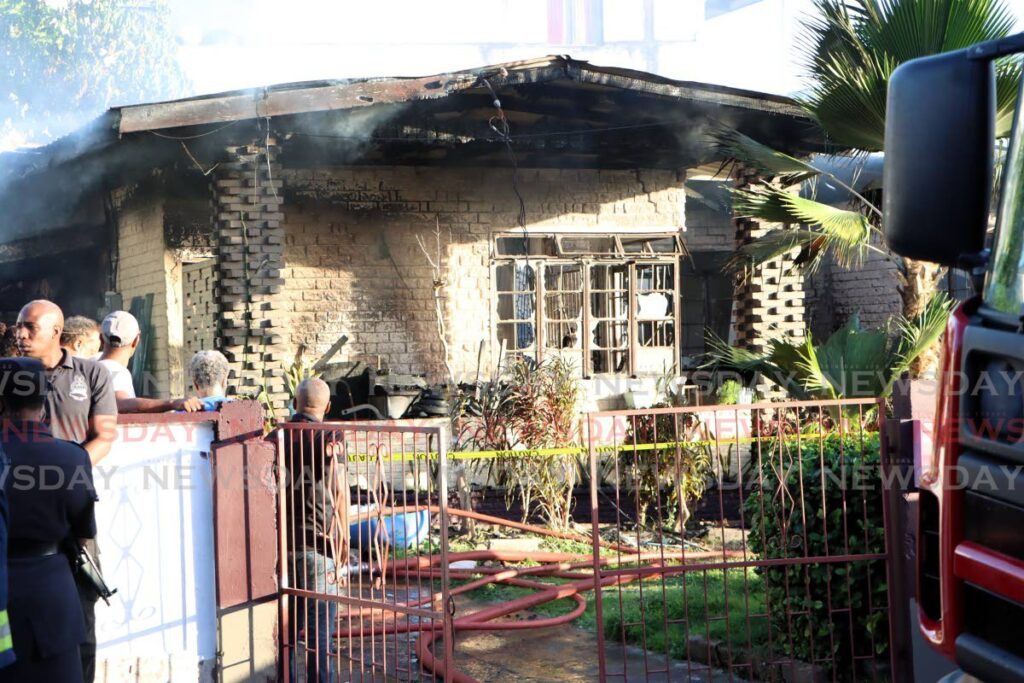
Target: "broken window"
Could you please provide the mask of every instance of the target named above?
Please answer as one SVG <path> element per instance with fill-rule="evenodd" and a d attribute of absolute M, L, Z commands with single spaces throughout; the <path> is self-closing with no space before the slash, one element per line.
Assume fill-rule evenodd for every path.
<path fill-rule="evenodd" d="M 536 344 L 536 322 L 537 302 L 535 269 L 531 264 L 524 262 L 512 262 L 499 265 L 496 271 L 497 299 L 498 318 L 497 335 L 499 344 L 503 343 L 507 357 L 527 357 L 537 361 Z"/>
<path fill-rule="evenodd" d="M 604 235 L 500 236 L 496 239 L 495 287 L 497 298 L 496 332 L 499 343 L 504 343 L 506 356 L 524 356 L 539 361 L 556 356 L 569 360 L 586 376 L 605 374 L 659 375 L 676 366 L 679 344 L 680 287 L 678 257 L 682 247 L 674 234 L 653 235 Z M 524 251 L 542 252 L 541 258 L 519 256 Z M 512 254 L 515 239 L 523 246 L 519 254 Z M 558 256 L 550 255 L 548 244 L 555 244 Z"/>
<path fill-rule="evenodd" d="M 543 319 L 545 355 L 558 354 L 581 370 L 583 366 L 582 357 L 584 342 L 582 338 L 583 318 L 583 284 L 582 277 L 584 266 L 578 263 L 571 264 L 545 264 L 543 269 L 544 293 Z"/>
<path fill-rule="evenodd" d="M 594 264 L 590 266 L 591 343 L 591 371 L 596 374 L 617 373 L 629 373 L 629 264 Z"/>
<path fill-rule="evenodd" d="M 636 291 L 637 347 L 636 358 L 637 372 L 645 374 L 662 374 L 675 367 L 676 329 L 675 305 L 676 301 L 675 264 L 670 264 L 634 265 L 636 273 Z"/>
<path fill-rule="evenodd" d="M 495 251 L 498 256 L 556 256 L 557 245 L 553 237 L 547 236 L 516 235 L 514 236 L 502 236 L 495 239 Z"/>

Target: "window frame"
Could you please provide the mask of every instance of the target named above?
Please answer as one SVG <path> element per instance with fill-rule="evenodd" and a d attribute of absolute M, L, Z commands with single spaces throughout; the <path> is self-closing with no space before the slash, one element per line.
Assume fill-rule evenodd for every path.
<path fill-rule="evenodd" d="M 498 288 L 497 269 L 504 265 L 521 263 L 531 266 L 534 272 L 533 351 L 539 363 L 559 347 L 548 348 L 546 270 L 548 266 L 581 266 L 582 298 L 579 337 L 580 372 L 583 379 L 607 377 L 654 377 L 664 373 L 663 369 L 638 372 L 639 326 L 638 313 L 640 288 L 637 273 L 638 267 L 667 266 L 671 271 L 673 285 L 671 290 L 655 289 L 654 291 L 670 291 L 672 298 L 669 314 L 661 322 L 671 322 L 673 333 L 671 346 L 656 346 L 650 348 L 671 348 L 671 367 L 678 367 L 681 356 L 681 307 L 680 258 L 685 252 L 677 233 L 645 232 L 625 235 L 629 237 L 673 238 L 679 251 L 672 253 L 624 253 L 618 235 L 614 235 L 618 253 L 605 255 L 562 255 L 556 256 L 500 255 L 496 247 L 498 238 L 522 237 L 522 234 L 498 233 L 494 235 L 490 272 L 491 280 L 492 314 L 491 337 L 496 349 L 499 344 L 498 332 L 501 325 L 519 320 L 501 320 L 498 304 L 501 296 L 514 293 Z M 627 348 L 628 370 L 624 372 L 594 372 L 592 353 L 597 350 L 591 338 L 592 300 L 591 268 L 599 265 L 620 265 L 626 267 L 627 277 L 626 295 L 628 303 L 625 321 L 628 337 Z M 561 235 L 580 237 L 588 233 L 529 233 L 528 238 L 545 237 L 554 239 L 559 246 Z M 589 233 L 595 237 L 608 237 L 605 233 Z M 518 348 L 512 353 L 522 353 Z"/>

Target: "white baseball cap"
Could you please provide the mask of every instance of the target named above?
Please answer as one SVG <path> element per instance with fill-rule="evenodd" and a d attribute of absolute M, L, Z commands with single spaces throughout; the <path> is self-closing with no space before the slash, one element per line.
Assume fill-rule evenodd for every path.
<path fill-rule="evenodd" d="M 108 314 L 103 320 L 101 324 L 102 335 L 107 339 L 112 341 L 116 340 L 123 344 L 129 344 L 135 340 L 140 334 L 140 327 L 135 317 L 127 311 L 119 310 Z"/>

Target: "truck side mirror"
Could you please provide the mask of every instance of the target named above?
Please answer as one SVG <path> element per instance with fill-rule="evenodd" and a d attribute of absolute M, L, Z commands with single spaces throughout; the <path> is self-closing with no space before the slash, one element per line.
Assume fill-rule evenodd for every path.
<path fill-rule="evenodd" d="M 889 247 L 901 256 L 951 266 L 983 249 L 987 229 L 992 185 L 995 118 L 995 74 L 991 59 L 979 59 L 968 49 L 908 61 L 895 70 L 889 81 L 886 119 L 883 182 L 884 232 Z"/>

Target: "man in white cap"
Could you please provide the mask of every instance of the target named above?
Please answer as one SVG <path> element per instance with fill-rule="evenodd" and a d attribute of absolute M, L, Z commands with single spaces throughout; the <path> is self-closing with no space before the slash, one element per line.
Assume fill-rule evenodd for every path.
<path fill-rule="evenodd" d="M 127 311 L 114 311 L 106 316 L 101 323 L 101 333 L 104 350 L 99 362 L 109 371 L 119 413 L 147 413 L 173 411 L 195 412 L 203 409 L 202 402 L 195 398 L 181 399 L 157 399 L 136 397 L 131 374 L 128 369 L 129 362 L 135 353 L 141 340 L 140 327 L 135 317 Z"/>

